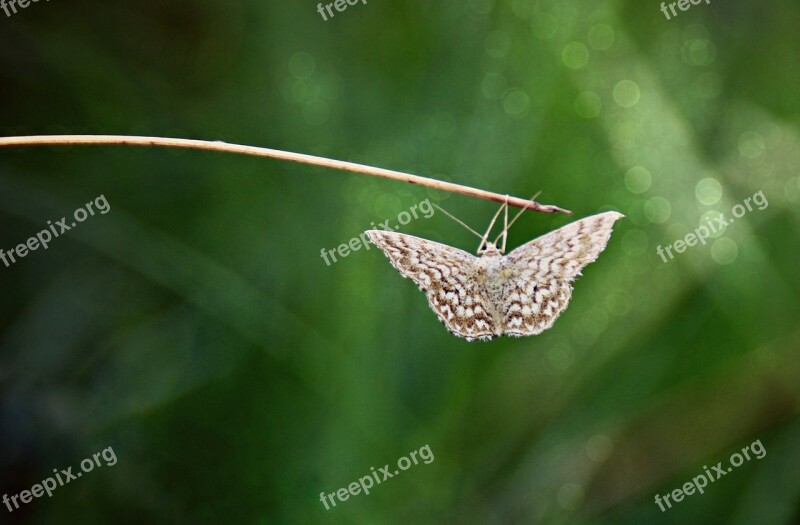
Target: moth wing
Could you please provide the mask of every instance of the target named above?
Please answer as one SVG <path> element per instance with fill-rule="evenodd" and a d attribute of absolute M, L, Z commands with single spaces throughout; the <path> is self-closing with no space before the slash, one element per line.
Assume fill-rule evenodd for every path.
<path fill-rule="evenodd" d="M 426 295 L 430 306 L 451 333 L 469 340 L 482 339 L 487 340 L 501 334 L 493 319 L 493 307 L 488 300 L 484 286 L 475 279 L 476 257 L 456 248 L 410 235 L 390 231 L 370 230 L 366 233 L 374 244 L 383 251 L 391 263 L 403 277 L 411 279 Z"/>
<path fill-rule="evenodd" d="M 516 336 L 535 335 L 551 327 L 557 318 L 566 308 L 571 297 L 572 289 L 571 282 L 581 275 L 581 270 L 596 259 L 605 248 L 610 237 L 614 223 L 624 216 L 617 212 L 606 212 L 579 220 L 546 234 L 515 249 L 507 256 L 506 261 L 512 271 L 513 277 L 510 281 L 501 309 L 504 333 Z"/>

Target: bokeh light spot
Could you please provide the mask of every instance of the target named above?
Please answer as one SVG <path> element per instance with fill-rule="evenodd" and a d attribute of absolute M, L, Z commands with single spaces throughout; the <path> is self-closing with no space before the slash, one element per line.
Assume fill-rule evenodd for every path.
<path fill-rule="evenodd" d="M 645 214 L 647 218 L 651 223 L 662 224 L 666 222 L 671 216 L 671 205 L 664 197 L 655 197 L 646 201 L 644 208 Z"/>
<path fill-rule="evenodd" d="M 611 292 L 606 299 L 606 307 L 611 314 L 621 317 L 626 315 L 631 311 L 633 304 L 632 297 L 626 292 L 621 290 L 617 290 Z"/>
<path fill-rule="evenodd" d="M 503 101 L 503 108 L 508 115 L 517 118 L 525 117 L 530 107 L 530 99 L 524 91 L 516 88 L 512 88 L 508 92 Z"/>
<path fill-rule="evenodd" d="M 397 215 L 398 211 L 403 207 L 402 202 L 396 194 L 392 193 L 381 193 L 375 200 L 375 212 L 378 217 L 393 217 Z M 390 224 L 391 227 L 395 227 L 395 224 Z"/>
<path fill-rule="evenodd" d="M 494 31 L 487 36 L 485 40 L 485 47 L 488 54 L 495 57 L 502 57 L 507 54 L 511 47 L 511 38 L 505 31 Z"/>
<path fill-rule="evenodd" d="M 722 194 L 722 186 L 715 178 L 704 178 L 697 183 L 695 190 L 696 199 L 702 204 L 708 206 L 717 204 L 721 200 Z"/>
<path fill-rule="evenodd" d="M 738 142 L 738 147 L 740 154 L 744 157 L 752 159 L 759 157 L 765 151 L 766 145 L 765 141 L 762 135 L 756 132 L 748 131 L 741 135 Z"/>
<path fill-rule="evenodd" d="M 786 199 L 790 202 L 795 203 L 800 203 L 800 175 L 787 181 L 784 188 L 785 192 Z"/>
<path fill-rule="evenodd" d="M 584 499 L 584 490 L 580 485 L 573 483 L 566 483 L 559 488 L 557 495 L 557 499 L 559 504 L 563 509 L 571 511 L 577 510 L 582 506 Z"/>
<path fill-rule="evenodd" d="M 575 110 L 578 115 L 584 118 L 589 119 L 597 117 L 600 113 L 602 108 L 602 103 L 600 97 L 596 94 L 587 90 L 586 92 L 581 93 L 576 97 L 575 104 Z"/>
<path fill-rule="evenodd" d="M 639 166 L 634 166 L 627 171 L 625 175 L 625 186 L 631 193 L 638 194 L 644 193 L 651 187 L 652 181 L 652 177 L 650 173 L 646 168 Z"/>
<path fill-rule="evenodd" d="M 586 452 L 589 458 L 597 463 L 601 463 L 607 460 L 610 456 L 613 450 L 613 444 L 611 439 L 605 435 L 595 435 L 588 440 L 586 446 Z"/>
<path fill-rule="evenodd" d="M 715 240 L 711 247 L 711 255 L 715 262 L 722 265 L 730 264 L 735 261 L 738 255 L 738 246 L 734 241 L 727 237 L 722 237 Z"/>
<path fill-rule="evenodd" d="M 718 73 L 712 72 L 708 72 L 699 76 L 696 81 L 696 87 L 700 96 L 706 99 L 711 99 L 717 97 L 722 93 L 723 85 L 722 77 Z"/>
<path fill-rule="evenodd" d="M 478 14 L 485 15 L 491 12 L 493 7 L 494 1 L 492 0 L 469 0 L 469 6 L 474 12 Z"/>
<path fill-rule="evenodd" d="M 558 343 L 549 347 L 546 352 L 547 358 L 552 368 L 558 372 L 562 372 L 568 369 L 574 360 L 574 352 L 568 344 L 562 343 Z"/>
<path fill-rule="evenodd" d="M 552 15 L 548 13 L 541 13 L 534 17 L 531 23 L 532 32 L 539 38 L 543 40 L 549 40 L 553 38 L 557 32 L 559 21 Z"/>
<path fill-rule="evenodd" d="M 622 240 L 623 248 L 628 255 L 635 256 L 643 255 L 647 250 L 649 242 L 648 237 L 644 231 L 636 229 L 626 232 Z"/>
<path fill-rule="evenodd" d="M 315 60 L 312 55 L 306 52 L 296 52 L 290 57 L 288 65 L 290 73 L 297 78 L 304 79 L 310 78 L 313 74 L 315 70 Z"/>
<path fill-rule="evenodd" d="M 613 89 L 613 97 L 616 103 L 622 107 L 629 108 L 637 104 L 640 98 L 640 90 L 638 84 L 630 80 L 623 80 L 618 82 Z"/>
<path fill-rule="evenodd" d="M 493 100 L 497 100 L 502 99 L 508 88 L 508 83 L 504 75 L 498 74 L 488 74 L 484 76 L 481 86 L 482 93 L 487 98 Z"/>
<path fill-rule="evenodd" d="M 447 138 L 454 132 L 456 124 L 453 116 L 449 113 L 440 111 L 433 115 L 432 120 L 432 131 L 434 135 L 440 138 Z"/>
<path fill-rule="evenodd" d="M 323 125 L 329 120 L 330 110 L 329 104 L 325 101 L 320 99 L 316 99 L 305 103 L 303 110 L 303 115 L 305 120 L 311 125 Z"/>
<path fill-rule="evenodd" d="M 727 228 L 727 222 L 729 219 L 724 219 L 724 214 L 716 210 L 710 210 L 702 215 L 698 227 L 703 226 L 710 231 L 709 237 L 716 238 L 721 236 Z"/>
<path fill-rule="evenodd" d="M 583 67 L 588 63 L 589 57 L 589 52 L 585 45 L 579 42 L 569 42 L 562 50 L 562 59 L 565 65 L 573 69 L 579 69 Z"/>
<path fill-rule="evenodd" d="M 685 42 L 681 50 L 681 55 L 684 62 L 690 65 L 697 66 L 707 66 L 714 62 L 716 55 L 716 48 L 710 41 L 703 39 L 695 39 Z"/>
<path fill-rule="evenodd" d="M 516 16 L 522 19 L 530 19 L 537 11 L 538 13 L 539 6 L 538 2 L 532 2 L 529 0 L 512 0 L 512 9 Z"/>
<path fill-rule="evenodd" d="M 609 49 L 613 46 L 615 39 L 615 32 L 609 25 L 600 23 L 601 24 L 596 24 L 591 27 L 588 33 L 588 41 L 592 48 L 603 51 Z"/>

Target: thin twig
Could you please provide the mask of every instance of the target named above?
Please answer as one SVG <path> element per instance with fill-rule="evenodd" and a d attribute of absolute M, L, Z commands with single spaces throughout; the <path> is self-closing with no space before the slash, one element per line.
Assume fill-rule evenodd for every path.
<path fill-rule="evenodd" d="M 140 146 L 169 147 L 223 152 L 278 159 L 330 168 L 400 181 L 501 203 L 506 202 L 510 205 L 545 213 L 554 213 L 559 212 L 571 214 L 571 212 L 554 205 L 545 205 L 529 200 L 499 194 L 457 184 L 391 170 L 310 155 L 252 146 L 225 143 L 221 141 L 210 141 L 189 139 L 133 136 L 101 135 L 57 135 L 53 136 L 34 136 L 0 137 L 0 147 L 59 145 L 117 145 Z"/>

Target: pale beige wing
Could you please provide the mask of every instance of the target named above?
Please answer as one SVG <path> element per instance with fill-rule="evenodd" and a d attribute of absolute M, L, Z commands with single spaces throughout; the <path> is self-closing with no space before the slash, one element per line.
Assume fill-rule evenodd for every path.
<path fill-rule="evenodd" d="M 483 339 L 490 339 L 501 333 L 493 321 L 493 308 L 488 300 L 484 287 L 474 280 L 475 257 L 461 250 L 438 243 L 402 233 L 376 230 L 370 230 L 366 233 L 374 244 L 381 249 L 401 275 L 414 281 L 427 296 L 429 305 L 451 333 L 468 340 Z"/>
<path fill-rule="evenodd" d="M 517 248 L 505 258 L 511 275 L 501 309 L 504 333 L 512 336 L 535 335 L 551 327 L 555 320 L 566 308 L 571 297 L 572 287 L 571 283 L 580 275 L 583 268 L 596 259 L 606 246 L 611 234 L 613 224 L 624 215 L 616 212 L 605 212 L 569 224 Z"/>

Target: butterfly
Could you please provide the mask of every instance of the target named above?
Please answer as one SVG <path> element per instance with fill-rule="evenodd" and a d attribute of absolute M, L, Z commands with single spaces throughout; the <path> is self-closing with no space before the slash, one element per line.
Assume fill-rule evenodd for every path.
<path fill-rule="evenodd" d="M 559 315 L 566 309 L 572 294 L 572 282 L 578 277 L 585 266 L 597 259 L 609 240 L 614 223 L 625 215 L 611 211 L 587 217 L 564 226 L 527 243 L 504 255 L 508 229 L 524 209 L 508 224 L 508 207 L 506 202 L 496 213 L 483 237 L 443 209 L 438 208 L 482 238 L 476 256 L 443 244 L 394 231 L 370 230 L 366 232 L 373 244 L 380 248 L 401 275 L 412 280 L 426 294 L 430 306 L 451 333 L 467 340 L 489 340 L 502 335 L 517 336 L 536 335 L 551 327 Z M 500 213 L 505 208 L 505 228 L 494 242 L 489 242 L 488 237 Z M 502 236 L 502 246 L 498 248 L 497 243 Z"/>

